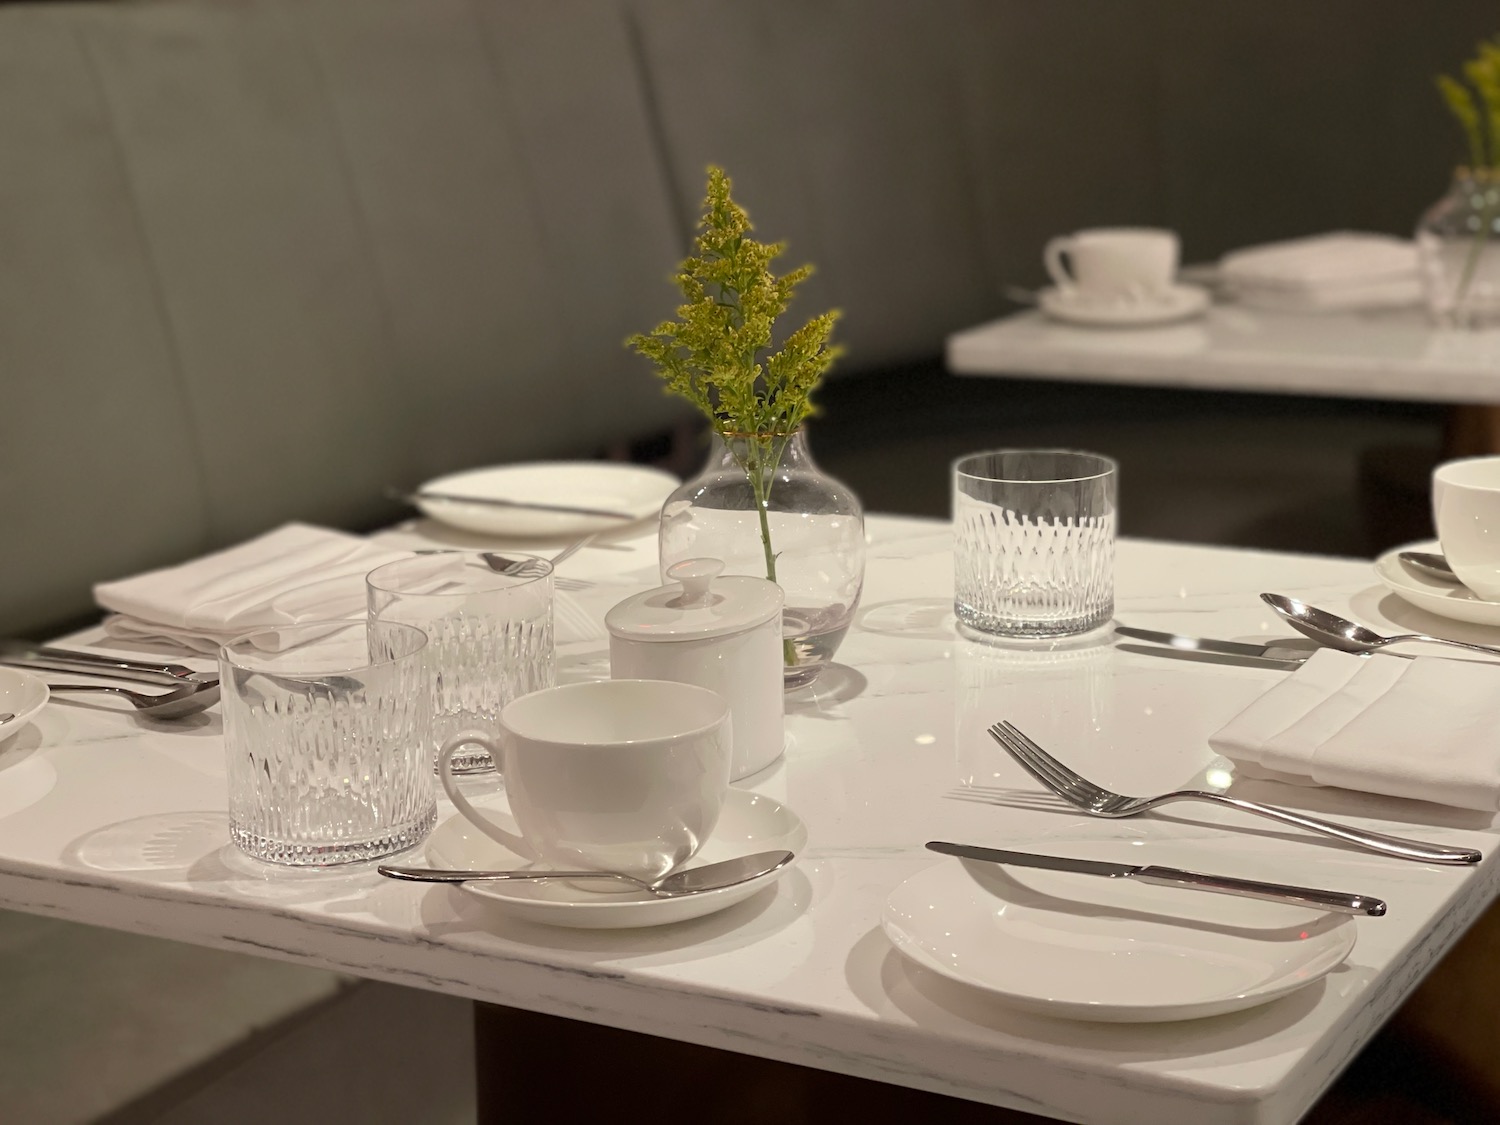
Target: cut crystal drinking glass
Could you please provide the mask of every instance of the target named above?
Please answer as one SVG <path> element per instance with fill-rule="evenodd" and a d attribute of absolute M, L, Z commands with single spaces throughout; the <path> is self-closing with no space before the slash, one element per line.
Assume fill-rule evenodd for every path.
<path fill-rule="evenodd" d="M 1046 639 L 1084 634 L 1105 625 L 1112 618 L 1117 466 L 1111 459 L 1090 453 L 1050 450 L 1005 450 L 964 456 L 954 464 L 953 487 L 955 613 L 961 626 L 983 637 Z"/>

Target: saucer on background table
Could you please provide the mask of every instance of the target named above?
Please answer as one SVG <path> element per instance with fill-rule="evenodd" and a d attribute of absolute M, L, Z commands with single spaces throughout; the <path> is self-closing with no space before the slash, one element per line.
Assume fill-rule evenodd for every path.
<path fill-rule="evenodd" d="M 450 493 L 484 499 L 504 499 L 536 504 L 551 504 L 623 512 L 640 521 L 655 516 L 680 482 L 672 474 L 638 465 L 602 462 L 538 462 L 476 469 L 443 476 L 423 483 L 416 491 Z M 417 505 L 428 518 L 465 530 L 498 536 L 545 538 L 601 532 L 631 525 L 625 520 L 571 513 L 500 507 L 443 500 L 422 500 Z"/>
<path fill-rule="evenodd" d="M 1081 295 L 1078 291 L 1047 288 L 1038 295 L 1038 303 L 1043 312 L 1050 317 L 1069 323 L 1093 327 L 1143 327 L 1175 322 L 1200 315 L 1211 305 L 1211 294 L 1199 286 L 1178 284 L 1157 295 L 1136 300 L 1091 298 Z"/>
<path fill-rule="evenodd" d="M 1387 588 L 1403 600 L 1419 609 L 1456 621 L 1489 626 L 1500 626 L 1500 602 L 1486 600 L 1466 587 L 1417 573 L 1403 564 L 1398 557 L 1401 551 L 1441 553 L 1441 544 L 1434 539 L 1395 548 L 1379 556 L 1374 564 L 1376 575 Z"/>
<path fill-rule="evenodd" d="M 768 887 L 793 865 L 789 865 L 742 884 L 678 898 L 656 898 L 643 891 L 588 890 L 582 885 L 562 880 L 460 883 L 466 893 L 499 904 L 509 913 L 528 921 L 574 928 L 624 928 L 654 926 L 687 920 L 718 912 Z M 800 856 L 807 843 L 806 827 L 793 811 L 773 799 L 731 787 L 714 831 L 686 867 L 690 868 L 762 851 L 785 848 Z M 524 868 L 529 863 L 486 835 L 457 813 L 439 824 L 427 842 L 426 859 L 431 866 L 445 868 L 494 869 Z"/>
<path fill-rule="evenodd" d="M 919 872 L 891 892 L 881 916 L 884 933 L 905 957 L 932 972 L 992 994 L 1011 1007 L 1056 1017 L 1102 1022 L 1156 1022 L 1204 1017 L 1261 1005 L 1312 983 L 1342 963 L 1355 945 L 1354 917 L 1289 905 L 1084 875 L 950 859 Z M 1134 855 L 1134 863 L 1170 862 Z"/>
<path fill-rule="evenodd" d="M 0 746 L 23 728 L 29 719 L 45 705 L 49 697 L 49 692 L 45 682 L 34 674 L 18 669 L 0 667 L 0 713 L 13 713 L 15 717 L 0 724 Z"/>

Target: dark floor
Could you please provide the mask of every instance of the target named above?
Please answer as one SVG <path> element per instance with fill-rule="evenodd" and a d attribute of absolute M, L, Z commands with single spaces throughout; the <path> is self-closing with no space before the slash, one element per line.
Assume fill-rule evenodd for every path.
<path fill-rule="evenodd" d="M 949 514 L 950 464 L 961 454 L 998 447 L 1082 448 L 1113 456 L 1120 464 L 1120 532 L 1128 536 L 1351 556 L 1371 556 L 1380 548 L 1431 534 L 1425 511 L 1426 463 L 1436 460 L 1444 414 L 1441 408 L 1423 405 L 951 376 L 932 364 L 830 383 L 819 398 L 824 411 L 809 429 L 813 455 L 827 471 L 854 487 L 868 510 L 945 517 Z M 1417 490 L 1417 514 L 1393 510 L 1411 498 L 1392 489 L 1387 471 L 1393 449 L 1411 449 L 1417 469 L 1404 491 Z"/>

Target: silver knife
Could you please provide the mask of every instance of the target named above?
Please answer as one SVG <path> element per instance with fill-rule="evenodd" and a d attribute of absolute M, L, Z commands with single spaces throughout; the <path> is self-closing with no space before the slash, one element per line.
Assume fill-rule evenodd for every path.
<path fill-rule="evenodd" d="M 387 497 L 415 506 L 424 501 L 431 501 L 552 512 L 633 522 L 639 518 L 634 514 L 612 510 L 548 503 L 530 502 L 491 497 L 482 497 L 425 491 L 407 493 L 394 489 L 387 489 Z"/>
<path fill-rule="evenodd" d="M 0 664 L 51 671 L 91 672 L 113 678 L 145 682 L 177 684 L 217 679 L 217 672 L 200 672 L 180 664 L 128 659 L 107 654 L 34 645 L 24 641 L 0 640 Z"/>
<path fill-rule="evenodd" d="M 1200 890 L 1262 900 L 1307 906 L 1317 909 L 1378 917 L 1386 913 L 1388 905 L 1383 901 L 1369 896 L 1192 872 L 1163 866 L 1137 866 L 1025 853 L 931 840 L 925 847 L 935 852 L 967 859 L 1116 878 L 1129 878 L 1151 884 Z"/>
<path fill-rule="evenodd" d="M 1120 625 L 1116 625 L 1115 632 L 1119 635 L 1160 644 L 1187 651 L 1199 651 L 1287 660 L 1305 660 L 1315 649 L 1299 645 L 1291 639 L 1260 644 L 1193 637 Z"/>

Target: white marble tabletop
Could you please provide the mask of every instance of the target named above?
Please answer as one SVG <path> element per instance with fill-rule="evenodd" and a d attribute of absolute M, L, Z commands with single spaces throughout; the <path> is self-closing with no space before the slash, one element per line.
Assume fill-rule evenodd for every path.
<path fill-rule="evenodd" d="M 1157 327 L 1104 329 L 1063 324 L 1034 311 L 1022 312 L 954 334 L 947 341 L 947 366 L 960 374 L 1065 379 L 1231 390 L 1477 404 L 1500 404 L 1500 331 L 1446 331 L 1433 328 L 1419 309 L 1359 313 L 1303 314 L 1267 311 L 1232 303 L 1213 305 L 1202 318 Z"/>
<path fill-rule="evenodd" d="M 772 889 L 712 917 L 648 931 L 576 931 L 525 924 L 454 888 L 383 881 L 369 868 L 321 873 L 272 869 L 240 857 L 227 842 L 222 738 L 216 710 L 181 727 L 149 726 L 115 710 L 57 701 L 0 750 L 0 906 L 283 959 L 1091 1123 L 1289 1123 L 1298 1117 L 1494 894 L 1500 863 L 1446 869 L 1359 853 L 1213 807 L 1184 806 L 1130 821 L 1095 821 L 1036 801 L 994 805 L 952 796 L 966 782 L 1035 790 L 982 731 L 1007 716 L 1095 779 L 1141 794 L 1180 786 L 1210 762 L 1205 737 L 1286 672 L 1165 659 L 1106 644 L 1067 651 L 1009 651 L 958 640 L 952 628 L 949 530 L 940 523 L 874 517 L 865 600 L 833 670 L 789 703 L 790 750 L 781 764 L 751 779 L 754 788 L 792 806 L 810 826 L 810 844 L 798 867 Z M 934 837 L 1043 851 L 1062 843 L 1116 860 L 1132 840 L 1189 850 L 1200 869 L 1283 882 L 1310 881 L 1387 898 L 1389 916 L 1357 919 L 1358 941 L 1348 961 L 1322 981 L 1255 1010 L 1178 1024 L 1093 1025 L 1017 1013 L 989 996 L 912 966 L 884 939 L 878 923 L 885 896 L 906 877 L 939 860 L 921 847 Z M 1285 634 L 1254 594 L 1277 589 L 1379 625 L 1434 625 L 1382 594 L 1365 562 L 1127 541 L 1119 549 L 1117 618 L 1124 623 L 1234 639 Z M 1491 816 L 1327 790 L 1264 787 L 1255 795 L 1390 831 L 1487 849 L 1500 847 Z M 654 580 L 654 540 L 647 538 L 580 552 L 563 570 L 596 583 L 575 597 L 597 609 Z M 562 654 L 564 679 L 603 674 L 605 647 L 583 642 Z M 433 542 L 420 525 L 386 535 L 391 541 Z"/>

